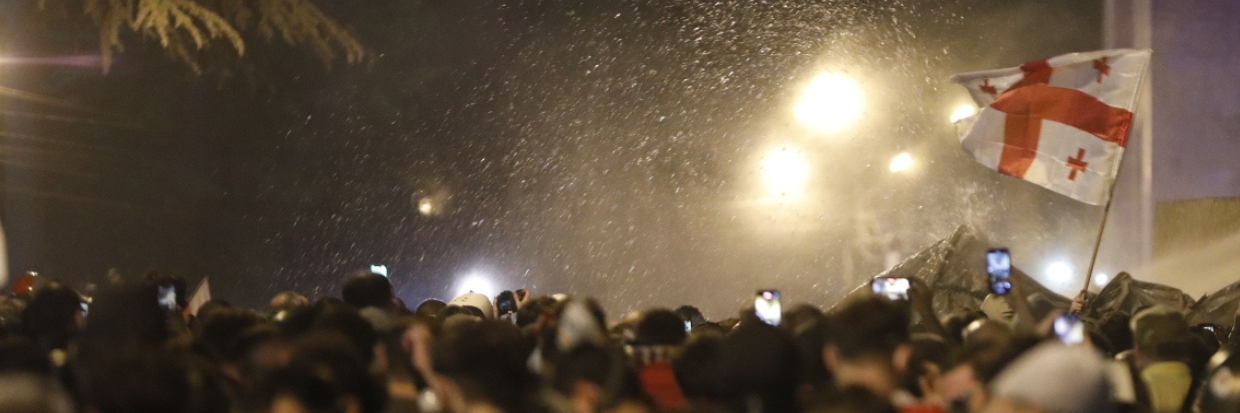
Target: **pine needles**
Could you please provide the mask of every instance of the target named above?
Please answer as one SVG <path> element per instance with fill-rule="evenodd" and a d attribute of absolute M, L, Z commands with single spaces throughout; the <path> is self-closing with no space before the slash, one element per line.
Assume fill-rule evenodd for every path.
<path fill-rule="evenodd" d="M 293 46 L 306 47 L 327 65 L 341 57 L 350 64 L 362 61 L 366 51 L 356 38 L 334 20 L 327 16 L 309 0 L 82 0 L 85 14 L 99 25 L 100 46 L 105 71 L 111 67 L 114 53 L 124 52 L 123 34 L 128 30 L 143 37 L 157 39 L 170 56 L 189 65 L 196 73 L 200 73 L 199 52 L 218 43 L 229 44 L 238 56 L 244 56 L 247 47 L 242 32 L 254 31 L 265 40 L 279 39 Z M 47 0 L 40 0 L 40 8 Z"/>

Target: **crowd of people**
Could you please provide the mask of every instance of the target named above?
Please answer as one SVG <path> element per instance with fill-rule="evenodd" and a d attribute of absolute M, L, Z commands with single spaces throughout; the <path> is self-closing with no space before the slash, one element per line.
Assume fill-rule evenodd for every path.
<path fill-rule="evenodd" d="M 490 297 L 471 291 L 446 302 L 429 298 L 410 310 L 394 295 L 387 277 L 362 271 L 344 279 L 340 296 L 311 299 L 294 292 L 277 293 L 263 312 L 234 306 L 223 300 L 208 301 L 189 315 L 183 278 L 154 271 L 139 281 L 104 286 L 89 300 L 65 285 L 51 281 L 0 299 L 0 412 L 182 413 L 275 412 L 397 413 L 402 412 L 484 413 L 497 412 L 800 412 L 843 413 L 914 412 L 975 413 L 1240 412 L 1240 356 L 1233 357 L 1228 326 L 1189 325 L 1179 310 L 1157 304 L 1129 314 L 1115 311 L 1094 319 L 1073 316 L 1080 305 L 1034 315 L 1017 282 L 1006 296 L 990 295 L 976 311 L 936 314 L 933 291 L 915 279 L 906 300 L 857 293 L 826 311 L 814 304 L 785 305 L 777 323 L 758 317 L 750 306 L 725 320 L 708 320 L 693 306 L 648 310 L 611 318 L 593 298 L 517 290 Z"/>

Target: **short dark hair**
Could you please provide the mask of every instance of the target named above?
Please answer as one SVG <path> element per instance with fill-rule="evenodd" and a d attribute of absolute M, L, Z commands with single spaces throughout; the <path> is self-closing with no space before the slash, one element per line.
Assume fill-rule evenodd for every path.
<path fill-rule="evenodd" d="M 1134 344 L 1133 334 L 1130 325 L 1131 318 L 1127 313 L 1116 311 L 1110 311 L 1105 313 L 1098 319 L 1096 324 L 1099 332 L 1104 336 L 1111 347 L 1112 354 L 1116 354 L 1133 348 Z"/>
<path fill-rule="evenodd" d="M 424 316 L 435 316 L 443 309 L 448 306 L 445 302 L 437 299 L 427 299 L 418 305 L 414 312 L 415 315 Z"/>
<path fill-rule="evenodd" d="M 239 352 L 239 341 L 245 331 L 260 324 L 260 318 L 254 313 L 244 309 L 228 308 L 222 308 L 212 312 L 202 320 L 196 339 L 198 343 L 207 354 L 218 362 L 233 362 L 238 361 L 245 355 Z"/>
<path fill-rule="evenodd" d="M 378 341 L 378 334 L 370 324 L 360 315 L 356 309 L 346 305 L 327 300 L 321 300 L 310 306 L 297 310 L 290 314 L 280 326 L 284 335 L 288 337 L 296 337 L 307 333 L 325 330 L 330 330 L 341 333 L 353 344 L 359 355 L 368 363 L 373 360 L 374 354 L 373 350 Z"/>
<path fill-rule="evenodd" d="M 890 357 L 899 346 L 910 342 L 910 317 L 906 308 L 891 300 L 873 295 L 867 295 L 846 301 L 829 317 L 831 325 L 838 328 L 833 329 L 830 339 L 842 359 L 857 359 L 869 356 Z"/>
<path fill-rule="evenodd" d="M 530 350 L 519 330 L 511 323 L 495 320 L 485 320 L 462 324 L 455 328 L 445 330 L 442 338 L 436 341 L 433 352 L 433 367 L 435 371 L 456 382 L 465 397 L 472 400 L 488 402 L 505 411 L 520 411 L 537 379 L 527 370 L 526 363 Z"/>
<path fill-rule="evenodd" d="M 342 298 L 345 303 L 358 309 L 369 307 L 388 308 L 392 303 L 393 293 L 391 285 L 388 279 L 382 275 L 368 272 L 362 272 L 352 275 L 342 286 Z"/>
<path fill-rule="evenodd" d="M 1130 323 L 1133 333 L 1135 346 L 1142 354 L 1159 361 L 1187 361 L 1190 352 L 1188 326 L 1182 314 L 1175 310 L 1165 306 L 1154 306 L 1137 312 Z"/>
<path fill-rule="evenodd" d="M 701 312 L 697 307 L 689 305 L 683 305 L 676 308 L 675 311 L 684 321 L 689 321 L 693 327 L 704 323 L 707 321 Z"/>
<path fill-rule="evenodd" d="M 797 347 L 788 333 L 782 329 L 760 322 L 743 324 L 724 339 L 719 349 L 718 370 L 719 390 L 724 397 L 724 403 L 734 411 L 746 411 L 746 406 L 755 401 L 761 402 L 761 411 L 786 412 L 797 410 L 795 391 L 798 381 L 799 356 Z"/>
<path fill-rule="evenodd" d="M 684 321 L 674 312 L 664 309 L 649 310 L 637 325 L 635 335 L 635 344 L 642 345 L 678 345 L 683 343 L 687 337 Z"/>

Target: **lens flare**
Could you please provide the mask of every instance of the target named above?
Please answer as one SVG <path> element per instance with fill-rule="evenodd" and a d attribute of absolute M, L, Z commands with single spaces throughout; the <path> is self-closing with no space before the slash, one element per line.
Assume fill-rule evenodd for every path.
<path fill-rule="evenodd" d="M 950 119 L 951 123 L 956 123 L 977 113 L 977 109 L 974 105 L 968 104 L 963 104 L 955 108 L 951 114 Z"/>
<path fill-rule="evenodd" d="M 1093 279 L 1096 286 L 1101 287 L 1105 287 L 1109 283 L 1110 279 L 1109 275 L 1105 273 L 1099 273 L 1094 275 Z"/>
<path fill-rule="evenodd" d="M 822 133 L 836 132 L 844 129 L 860 119 L 865 105 L 865 99 L 858 83 L 850 77 L 837 73 L 825 73 L 815 78 L 806 88 L 794 108 L 795 117 L 803 124 Z"/>
<path fill-rule="evenodd" d="M 770 152 L 763 161 L 762 168 L 764 181 L 768 190 L 773 193 L 785 196 L 795 196 L 800 194 L 808 180 L 810 172 L 810 168 L 807 159 L 799 150 L 788 147 L 783 147 Z"/>
<path fill-rule="evenodd" d="M 1065 284 L 1069 282 L 1072 278 L 1073 272 L 1073 268 L 1068 263 L 1061 261 L 1056 261 L 1047 266 L 1045 273 L 1049 280 L 1056 283 Z"/>
<path fill-rule="evenodd" d="M 473 273 L 464 277 L 457 283 L 456 294 L 458 296 L 472 291 L 489 297 L 496 297 L 495 287 L 490 278 L 482 274 Z"/>
<path fill-rule="evenodd" d="M 894 157 L 889 165 L 889 170 L 893 173 L 898 173 L 909 170 L 913 165 L 913 160 L 910 154 L 905 152 L 899 154 Z"/>

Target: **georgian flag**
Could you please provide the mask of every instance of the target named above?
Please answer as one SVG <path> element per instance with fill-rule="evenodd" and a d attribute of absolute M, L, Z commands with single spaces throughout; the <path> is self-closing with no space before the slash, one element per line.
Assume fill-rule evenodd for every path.
<path fill-rule="evenodd" d="M 962 147 L 980 163 L 1003 174 L 1029 181 L 1056 192 L 1093 205 L 1105 205 L 1109 199 L 1132 123 L 1134 106 L 1150 59 L 1150 50 L 1106 50 L 1096 52 L 1068 54 L 1011 68 L 954 75 L 951 80 L 967 88 L 981 110 L 973 116 L 957 121 Z"/>

